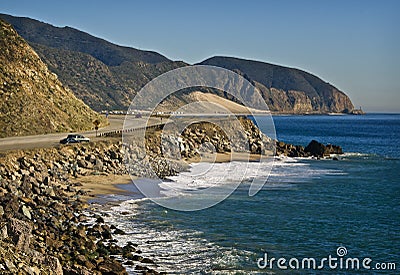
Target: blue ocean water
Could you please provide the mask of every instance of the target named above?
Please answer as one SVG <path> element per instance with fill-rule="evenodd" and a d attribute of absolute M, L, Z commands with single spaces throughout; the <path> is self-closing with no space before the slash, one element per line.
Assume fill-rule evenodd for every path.
<path fill-rule="evenodd" d="M 267 183 L 255 197 L 248 197 L 249 184 L 245 182 L 227 199 L 216 206 L 198 212 L 182 212 L 165 209 L 147 200 L 129 200 L 112 209 L 112 215 L 109 219 L 131 234 L 120 237 L 120 242 L 135 241 L 144 254 L 155 259 L 157 270 L 175 274 L 291 274 L 293 270 L 284 270 L 277 268 L 260 269 L 257 265 L 258 259 L 264 256 L 289 259 L 293 257 L 300 259 L 307 257 L 320 259 L 329 255 L 337 256 L 337 248 L 341 246 L 347 248 L 347 257 L 372 258 L 371 268 L 375 268 L 375 263 L 396 263 L 396 270 L 347 270 L 343 269 L 305 270 L 296 270 L 296 273 L 315 274 L 327 273 L 338 274 L 363 274 L 367 273 L 400 274 L 400 114 L 370 114 L 363 116 L 275 116 L 274 121 L 278 139 L 290 143 L 305 145 L 313 139 L 326 143 L 341 145 L 346 153 L 340 160 L 283 159 L 277 162 Z M 259 118 L 259 127 L 263 129 L 263 120 Z"/>

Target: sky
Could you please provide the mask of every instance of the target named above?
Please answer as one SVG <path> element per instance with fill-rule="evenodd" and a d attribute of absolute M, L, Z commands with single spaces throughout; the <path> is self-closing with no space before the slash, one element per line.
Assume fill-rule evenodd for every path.
<path fill-rule="evenodd" d="M 18 16 L 25 16 L 58 26 L 70 26 L 117 44 L 147 50 L 154 50 L 173 60 L 181 60 L 193 64 L 216 55 L 231 56 L 262 61 L 301 69 L 314 74 L 345 92 L 351 99 L 356 107 L 360 106 L 367 112 L 400 112 L 400 1 L 394 0 L 373 1 L 363 0 L 299 0 L 207 1 L 179 1 L 175 0 L 165 1 L 79 0 L 58 1 L 54 0 L 33 1 L 14 0 L 0 2 L 0 12 Z"/>

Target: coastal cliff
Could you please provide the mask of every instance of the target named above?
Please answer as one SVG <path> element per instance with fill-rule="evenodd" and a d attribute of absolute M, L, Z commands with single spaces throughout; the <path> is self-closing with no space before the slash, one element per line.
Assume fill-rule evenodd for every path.
<path fill-rule="evenodd" d="M 272 112 L 300 114 L 309 113 L 350 113 L 355 109 L 350 99 L 346 94 L 330 84 L 322 80 L 316 76 L 301 70 L 267 63 L 258 61 L 248 60 L 230 57 L 217 56 L 208 59 L 198 64 L 217 66 L 232 70 L 242 75 L 259 89 L 269 108 Z"/>

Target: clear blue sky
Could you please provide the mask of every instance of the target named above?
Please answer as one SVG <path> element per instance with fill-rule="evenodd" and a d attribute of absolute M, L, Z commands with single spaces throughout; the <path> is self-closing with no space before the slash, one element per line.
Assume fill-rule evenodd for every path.
<path fill-rule="evenodd" d="M 83 0 L 55 1 L 10 0 L 0 2 L 0 12 L 18 16 L 26 16 L 59 26 L 68 25 L 118 44 L 159 52 L 171 59 L 195 63 L 215 55 L 225 55 L 258 60 L 302 69 L 315 74 L 338 87 L 349 95 L 356 106 L 362 106 L 366 111 L 373 112 L 377 111 L 400 112 L 400 1 L 351 1 L 295 0 L 263 1 L 152 1 L 100 1 Z"/>

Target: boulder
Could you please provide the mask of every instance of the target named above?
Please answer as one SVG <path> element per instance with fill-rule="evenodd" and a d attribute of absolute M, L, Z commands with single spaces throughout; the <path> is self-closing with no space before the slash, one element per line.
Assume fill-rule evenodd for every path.
<path fill-rule="evenodd" d="M 17 213 L 19 208 L 19 206 L 17 198 L 15 196 L 11 194 L 7 194 L 7 197 L 5 198 L 4 199 L 2 203 L 3 203 L 4 213 L 5 217 L 8 218 L 14 217 L 15 213 Z"/>
<path fill-rule="evenodd" d="M 103 262 L 102 262 L 98 265 L 98 269 L 102 274 L 117 275 L 126 275 L 128 274 L 122 264 L 115 260 L 111 259 L 107 259 Z"/>
<path fill-rule="evenodd" d="M 29 219 L 31 220 L 32 218 L 29 208 L 27 206 L 23 205 L 21 208 L 21 211 L 24 215 L 25 216 Z"/>
<path fill-rule="evenodd" d="M 312 156 L 317 157 L 322 157 L 327 154 L 325 154 L 326 150 L 326 146 L 319 142 L 315 140 L 312 140 L 305 148 L 304 150 L 312 155 Z"/>
<path fill-rule="evenodd" d="M 11 238 L 15 245 L 17 251 L 28 251 L 30 242 L 32 229 L 32 224 L 28 222 L 23 221 L 13 218 L 11 218 L 8 224 L 7 228 L 8 230 L 8 234 Z"/>
<path fill-rule="evenodd" d="M 343 150 L 340 146 L 329 144 L 327 145 L 326 146 L 326 152 L 329 154 L 343 154 Z"/>
<path fill-rule="evenodd" d="M 312 155 L 312 156 L 319 157 L 329 156 L 331 154 L 343 154 L 343 151 L 341 147 L 336 145 L 329 144 L 325 146 L 324 144 L 317 142 L 319 141 L 312 140 L 304 150 Z"/>
<path fill-rule="evenodd" d="M 77 161 L 78 167 L 89 169 L 93 168 L 93 164 L 83 159 L 81 159 Z"/>
<path fill-rule="evenodd" d="M 8 238 L 7 227 L 7 225 L 5 224 L 0 224 L 0 240 L 4 240 L 4 239 Z"/>
<path fill-rule="evenodd" d="M 46 256 L 45 263 L 53 273 L 51 274 L 58 275 L 63 275 L 63 270 L 62 266 L 57 258 L 53 256 Z"/>
<path fill-rule="evenodd" d="M 98 171 L 103 171 L 103 166 L 104 166 L 103 162 L 99 159 L 95 159 L 95 162 L 94 169 Z"/>
<path fill-rule="evenodd" d="M 123 230 L 116 228 L 113 233 L 114 234 L 121 235 L 125 235 L 126 234 Z"/>
<path fill-rule="evenodd" d="M 4 259 L 4 262 L 7 269 L 11 272 L 15 274 L 17 270 L 16 266 L 14 264 L 11 260 L 7 259 Z"/>

